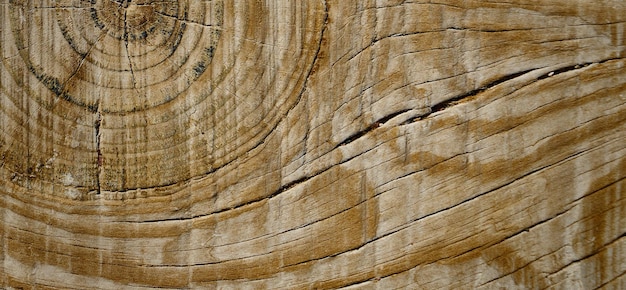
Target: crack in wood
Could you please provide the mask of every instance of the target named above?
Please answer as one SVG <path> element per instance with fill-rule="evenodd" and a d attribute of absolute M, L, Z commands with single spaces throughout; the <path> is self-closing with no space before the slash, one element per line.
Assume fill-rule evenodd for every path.
<path fill-rule="evenodd" d="M 611 284 L 619 279 L 624 278 L 622 277 L 626 276 L 626 270 L 623 271 L 611 279 L 601 284 L 597 287 L 594 289 L 604 289 L 610 284 Z M 617 289 L 617 287 L 616 287 L 612 289 Z"/>
<path fill-rule="evenodd" d="M 222 29 L 224 28 L 219 25 L 208 24 L 190 20 L 191 19 L 186 19 L 178 17 L 174 15 L 170 15 L 159 11 L 153 11 L 156 13 L 164 17 L 170 18 L 176 21 L 178 21 L 191 25 L 196 25 L 204 28 L 208 28 L 216 30 L 224 30 Z"/>
<path fill-rule="evenodd" d="M 428 118 L 431 114 L 442 111 L 461 102 L 465 99 L 472 97 L 502 83 L 526 74 L 537 69 L 530 69 L 527 70 L 508 75 L 507 75 L 479 88 L 449 99 L 445 101 L 432 105 L 428 113 L 412 118 L 404 122 L 403 125 L 404 125 Z M 381 126 L 391 119 L 399 115 L 410 111 L 410 108 L 393 113 L 374 122 L 365 129 L 357 132 L 353 134 L 335 146 L 335 149 L 339 147 L 344 146 L 360 138 Z"/>
<path fill-rule="evenodd" d="M 82 57 L 79 63 L 76 68 L 63 84 L 61 85 L 64 89 L 68 83 L 77 75 L 84 63 L 91 53 L 94 48 L 106 35 L 108 31 L 108 29 L 104 29 L 100 35 L 94 43 L 90 46 L 88 50 Z"/>
<path fill-rule="evenodd" d="M 410 109 L 405 109 L 388 115 L 374 122 L 365 129 L 357 132 L 347 138 L 343 141 L 336 145 L 334 149 L 344 146 L 358 139 L 372 131 L 378 128 L 392 119 L 397 116 L 412 110 Z"/>
<path fill-rule="evenodd" d="M 103 157 L 101 149 L 101 138 L 102 134 L 101 130 L 102 120 L 102 116 L 100 112 L 100 107 L 98 103 L 96 110 L 97 110 L 96 115 L 96 119 L 94 123 L 95 133 L 95 141 L 97 157 L 96 163 L 97 167 L 96 176 L 96 182 L 97 190 L 96 194 L 100 195 L 101 191 L 101 181 L 100 176 L 103 172 Z"/>
<path fill-rule="evenodd" d="M 415 117 L 406 121 L 404 124 L 407 124 L 426 119 L 434 113 L 442 111 L 462 102 L 464 100 L 477 95 L 487 90 L 505 82 L 542 68 L 535 68 L 512 74 L 505 76 L 485 85 L 461 95 L 449 99 L 431 106 L 431 109 L 429 113 Z M 569 71 L 581 69 L 587 67 L 592 64 L 601 64 L 609 61 L 621 59 L 623 58 L 609 58 L 597 62 L 583 63 L 569 66 L 558 69 L 545 74 L 538 77 L 537 80 L 541 80 L 564 73 Z"/>
<path fill-rule="evenodd" d="M 598 248 L 593 250 L 589 253 L 583 256 L 584 257 L 577 258 L 564 265 L 555 271 L 548 273 L 547 272 L 548 276 L 553 276 L 557 274 L 568 267 L 572 265 L 577 264 L 598 254 L 601 253 L 606 250 L 606 248 L 613 244 L 614 244 L 623 239 L 626 238 L 626 232 L 623 233 L 617 237 L 603 244 L 599 247 Z"/>
<path fill-rule="evenodd" d="M 124 9 L 124 15 L 123 13 L 124 18 L 123 20 L 124 24 L 123 39 L 125 47 L 127 58 L 129 62 L 129 66 L 133 85 L 133 89 L 137 90 L 137 83 L 134 72 L 133 65 L 129 48 L 129 35 L 127 17 L 128 11 Z M 128 3 L 126 2 L 128 1 L 124 0 L 123 3 Z"/>

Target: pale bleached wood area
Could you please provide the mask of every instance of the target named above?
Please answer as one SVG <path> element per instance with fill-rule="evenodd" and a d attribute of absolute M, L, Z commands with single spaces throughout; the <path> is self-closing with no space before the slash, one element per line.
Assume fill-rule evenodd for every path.
<path fill-rule="evenodd" d="M 626 289 L 626 2 L 621 0 L 422 0 L 305 1 L 161 0 L 0 0 L 0 288 L 13 289 L 322 289 L 339 288 L 362 289 Z"/>

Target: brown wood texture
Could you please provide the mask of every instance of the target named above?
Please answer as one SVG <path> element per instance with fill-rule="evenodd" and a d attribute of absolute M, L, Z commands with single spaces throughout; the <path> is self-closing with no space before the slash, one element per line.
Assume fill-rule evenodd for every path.
<path fill-rule="evenodd" d="M 289 288 L 411 289 L 484 288 L 626 289 L 626 2 L 621 0 L 416 0 L 205 1 L 185 0 L 0 0 L 0 287 L 12 289 Z"/>

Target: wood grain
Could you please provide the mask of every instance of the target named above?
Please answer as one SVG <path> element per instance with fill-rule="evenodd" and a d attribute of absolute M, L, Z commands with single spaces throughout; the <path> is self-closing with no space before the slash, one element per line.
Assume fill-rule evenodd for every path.
<path fill-rule="evenodd" d="M 21 289 L 355 288 L 362 289 L 521 288 L 626 289 L 626 3 L 620 0 L 466 1 L 298 1 L 0 0 L 0 245 L 0 287 Z"/>

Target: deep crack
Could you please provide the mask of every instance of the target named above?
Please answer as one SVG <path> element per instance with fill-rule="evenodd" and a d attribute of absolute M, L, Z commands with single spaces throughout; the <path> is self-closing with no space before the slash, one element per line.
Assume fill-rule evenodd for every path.
<path fill-rule="evenodd" d="M 100 111 L 100 107 L 98 103 L 96 115 L 96 119 L 94 123 L 95 133 L 96 134 L 95 138 L 97 157 L 97 163 L 96 182 L 97 190 L 96 194 L 101 194 L 101 183 L 100 176 L 102 172 L 103 158 L 101 148 L 101 129 L 102 117 Z"/>

